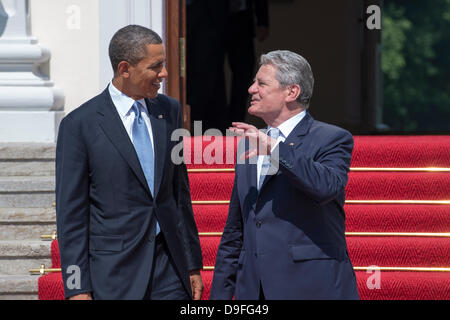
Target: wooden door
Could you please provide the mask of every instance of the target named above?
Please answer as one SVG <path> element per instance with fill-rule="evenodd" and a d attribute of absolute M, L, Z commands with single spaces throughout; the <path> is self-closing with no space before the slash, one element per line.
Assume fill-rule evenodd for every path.
<path fill-rule="evenodd" d="M 183 127 L 190 130 L 190 108 L 186 104 L 186 59 L 185 55 L 186 51 L 185 41 L 186 29 L 186 11 L 185 0 L 165 0 L 166 16 L 166 52 L 168 76 L 166 83 L 166 94 L 179 100 L 182 106 L 183 118 Z"/>

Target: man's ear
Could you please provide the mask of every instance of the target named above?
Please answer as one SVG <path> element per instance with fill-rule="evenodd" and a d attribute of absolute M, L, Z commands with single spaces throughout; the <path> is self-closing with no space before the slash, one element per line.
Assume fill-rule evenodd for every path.
<path fill-rule="evenodd" d="M 130 76 L 129 71 L 130 66 L 129 62 L 125 61 L 121 61 L 118 65 L 117 71 L 118 75 L 122 77 L 127 78 Z"/>
<path fill-rule="evenodd" d="M 299 96 L 300 96 L 301 90 L 300 86 L 297 83 L 296 85 L 292 85 L 287 87 L 286 89 L 288 90 L 288 94 L 286 97 L 286 101 L 287 103 L 291 102 L 296 101 Z"/>

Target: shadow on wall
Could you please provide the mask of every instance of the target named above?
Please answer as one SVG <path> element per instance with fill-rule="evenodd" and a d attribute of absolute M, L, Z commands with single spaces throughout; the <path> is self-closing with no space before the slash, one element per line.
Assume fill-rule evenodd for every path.
<path fill-rule="evenodd" d="M 0 37 L 2 36 L 6 28 L 7 21 L 8 19 L 8 15 L 6 11 L 3 6 L 2 2 L 0 0 Z"/>

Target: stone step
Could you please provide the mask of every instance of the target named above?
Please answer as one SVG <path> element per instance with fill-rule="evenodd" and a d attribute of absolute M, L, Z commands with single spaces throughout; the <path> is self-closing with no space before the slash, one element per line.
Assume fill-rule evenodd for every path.
<path fill-rule="evenodd" d="M 0 177 L 0 194 L 13 193 L 22 193 L 51 192 L 55 191 L 55 176 L 8 176 L 6 177 Z"/>
<path fill-rule="evenodd" d="M 55 199 L 55 178 L 51 176 L 37 177 L 0 177 L 0 207 L 6 208 L 9 207 L 27 207 L 32 208 L 47 207 L 51 207 Z"/>
<path fill-rule="evenodd" d="M 39 275 L 6 275 L 0 274 L 0 300 L 38 300 L 38 281 Z"/>
<path fill-rule="evenodd" d="M 0 223 L 14 223 L 18 224 L 23 223 L 39 223 L 37 222 L 46 223 L 51 223 L 56 221 L 56 211 L 54 207 L 32 208 L 18 207 L 20 208 L 0 208 Z"/>
<path fill-rule="evenodd" d="M 38 240 L 37 241 L 21 240 L 2 240 L 0 243 L 0 274 L 7 275 L 25 275 L 29 274 L 29 270 L 32 269 L 39 268 L 43 263 L 47 266 L 51 266 L 51 242 Z"/>
<path fill-rule="evenodd" d="M 1 161 L 0 159 L 0 176 L 55 176 L 55 164 L 54 160 L 45 160 L 37 161 L 21 160 Z"/>
<path fill-rule="evenodd" d="M 0 143 L 0 160 L 54 160 L 56 151 L 56 143 Z"/>
<path fill-rule="evenodd" d="M 0 239 L 3 240 L 39 240 L 43 234 L 52 234 L 56 229 L 56 219 L 55 208 L 0 208 Z"/>
<path fill-rule="evenodd" d="M 41 239 L 41 235 L 51 235 L 56 229 L 56 223 L 46 224 L 4 224 L 0 223 L 0 239 L 5 240 L 28 240 L 32 239 L 37 240 Z"/>
<path fill-rule="evenodd" d="M 51 241 L 31 240 L 2 240 L 0 243 L 0 258 L 16 258 L 18 257 L 23 258 L 50 257 Z"/>
<path fill-rule="evenodd" d="M 38 258 L 22 258 L 16 257 L 18 258 L 10 258 L 6 259 L 0 258 L 0 274 L 13 275 L 23 275 L 30 274 L 30 269 L 39 269 L 41 265 L 51 266 L 51 257 L 45 258 L 44 257 Z"/>
<path fill-rule="evenodd" d="M 34 192 L 32 193 L 28 192 L 22 193 L 18 192 L 16 193 L 0 193 L 0 207 L 10 207 L 14 208 L 25 207 L 32 208 L 51 207 L 55 200 L 55 192 Z"/>
<path fill-rule="evenodd" d="M 29 239 L 37 240 L 41 239 L 41 235 L 51 235 L 56 229 L 56 222 L 45 224 L 46 223 L 38 224 L 22 224 L 0 223 L 0 239 L 5 240 L 31 240 Z"/>

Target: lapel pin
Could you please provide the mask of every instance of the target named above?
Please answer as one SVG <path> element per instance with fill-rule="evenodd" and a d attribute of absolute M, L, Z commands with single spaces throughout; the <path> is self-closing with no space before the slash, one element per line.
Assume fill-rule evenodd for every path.
<path fill-rule="evenodd" d="M 163 115 L 161 113 L 158 117 L 159 119 L 163 119 Z"/>

